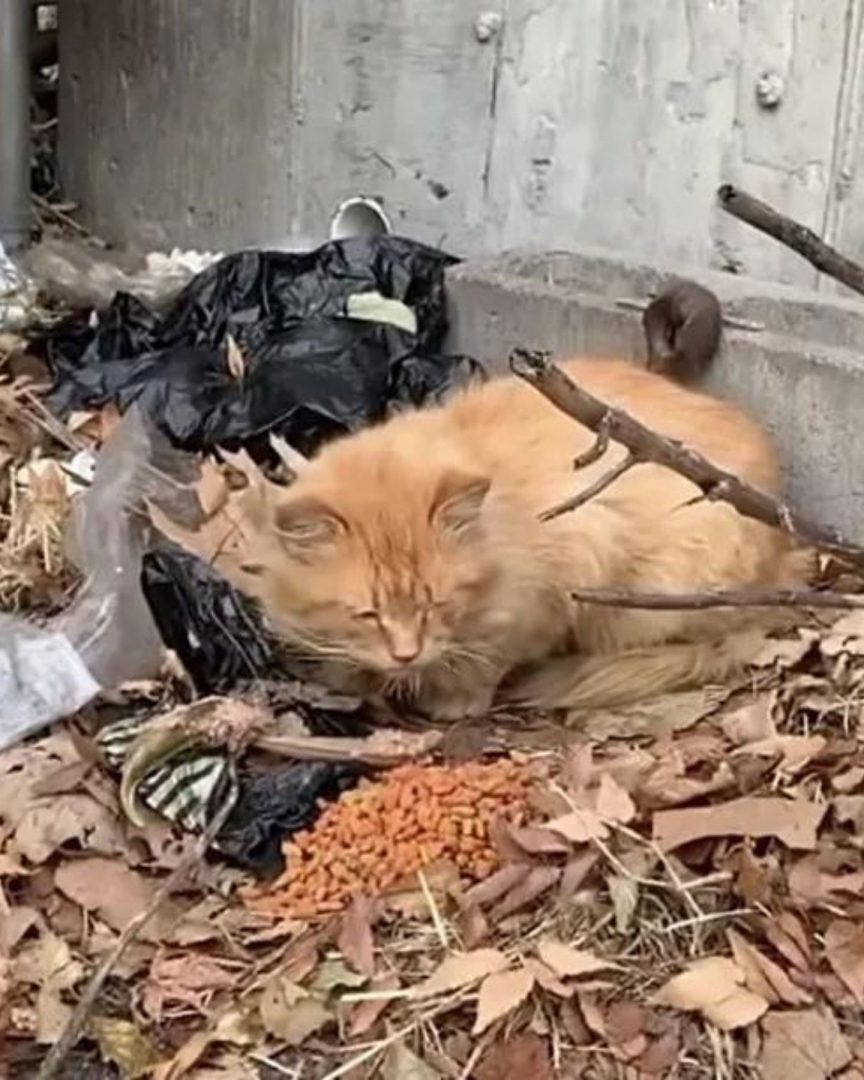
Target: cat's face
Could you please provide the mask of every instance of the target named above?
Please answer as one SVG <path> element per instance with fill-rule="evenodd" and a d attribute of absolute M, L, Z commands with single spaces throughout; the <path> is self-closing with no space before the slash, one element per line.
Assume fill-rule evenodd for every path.
<path fill-rule="evenodd" d="M 482 600 L 494 572 L 486 553 L 481 512 L 490 482 L 450 470 L 402 492 L 377 490 L 335 490 L 300 481 L 280 502 L 271 516 L 275 542 L 261 576 L 261 599 L 278 628 L 311 655 L 378 675 L 393 685 L 410 682 L 427 665 L 467 660 L 470 648 L 458 635 Z"/>

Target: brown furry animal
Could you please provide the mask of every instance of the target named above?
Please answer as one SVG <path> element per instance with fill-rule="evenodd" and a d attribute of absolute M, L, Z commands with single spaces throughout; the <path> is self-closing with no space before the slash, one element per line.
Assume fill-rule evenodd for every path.
<path fill-rule="evenodd" d="M 766 613 L 742 611 L 643 611 L 573 603 L 573 587 L 607 587 L 668 593 L 748 586 L 797 586 L 807 579 L 811 556 L 793 549 L 786 535 L 742 516 L 722 501 L 689 503 L 699 492 L 687 479 L 661 466 L 641 463 L 580 509 L 543 524 L 541 513 L 600 477 L 624 452 L 614 443 L 600 462 L 574 473 L 572 461 L 595 437 L 514 376 L 468 388 L 441 407 L 407 413 L 326 446 L 292 486 L 260 507 L 255 543 L 256 590 L 268 615 L 287 641 L 321 662 L 326 678 L 339 689 L 406 700 L 439 720 L 485 713 L 505 683 L 511 698 L 544 707 L 589 707 L 619 703 L 689 685 L 720 679 L 753 656 L 754 628 Z M 573 378 L 598 398 L 629 411 L 651 428 L 682 441 L 760 489 L 778 491 L 778 460 L 764 431 L 737 408 L 618 361 L 581 359 L 563 365 Z"/>
<path fill-rule="evenodd" d="M 722 326 L 722 313 L 716 296 L 706 288 L 688 280 L 672 279 L 647 307 L 642 318 L 648 354 L 647 370 L 669 375 L 683 383 L 695 383 L 705 374 L 718 349 Z"/>

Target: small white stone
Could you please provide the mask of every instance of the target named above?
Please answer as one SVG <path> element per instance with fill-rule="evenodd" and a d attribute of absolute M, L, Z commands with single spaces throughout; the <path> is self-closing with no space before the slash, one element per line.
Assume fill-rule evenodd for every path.
<path fill-rule="evenodd" d="M 474 25 L 475 36 L 478 42 L 483 43 L 487 43 L 500 32 L 503 24 L 503 15 L 499 12 L 493 11 L 481 12 L 476 18 Z"/>

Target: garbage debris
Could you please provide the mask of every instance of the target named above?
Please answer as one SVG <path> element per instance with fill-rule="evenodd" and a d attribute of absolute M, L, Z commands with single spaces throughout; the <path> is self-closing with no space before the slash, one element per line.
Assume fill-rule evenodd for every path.
<path fill-rule="evenodd" d="M 322 804 L 331 802 L 355 785 L 364 772 L 356 764 L 331 762 L 300 762 L 269 771 L 254 772 L 247 770 L 239 773 L 237 798 L 232 811 L 216 838 L 214 846 L 227 858 L 236 864 L 262 875 L 281 872 L 285 864 L 283 845 L 286 837 L 311 826 L 318 817 Z"/>
<path fill-rule="evenodd" d="M 165 646 L 176 653 L 197 691 L 203 694 L 226 693 L 243 681 L 262 677 L 275 665 L 273 645 L 256 607 L 204 561 L 173 545 L 166 545 L 144 555 L 141 576 L 143 592 Z"/>
<path fill-rule="evenodd" d="M 34 284 L 27 274 L 21 270 L 6 252 L 4 246 L 0 242 L 0 331 L 7 332 L 23 329 L 29 323 L 33 306 L 36 298 L 36 290 Z"/>
<path fill-rule="evenodd" d="M 474 360 L 440 355 L 445 330 L 444 269 L 456 259 L 405 238 L 384 235 L 329 242 L 309 254 L 246 251 L 224 258 L 194 278 L 161 316 L 128 293 L 120 293 L 103 313 L 79 315 L 51 329 L 42 341 L 56 381 L 48 402 L 61 414 L 114 402 L 123 412 L 134 401 L 177 445 L 194 451 L 253 446 L 269 433 L 277 434 L 308 455 L 323 441 L 382 419 L 390 409 L 420 404 L 481 373 Z M 243 357 L 242 373 L 229 361 L 226 346 L 229 336 Z"/>
<path fill-rule="evenodd" d="M 166 305 L 199 273 L 223 257 L 221 253 L 185 251 L 175 248 L 169 253 L 152 252 L 145 255 L 106 250 L 89 243 L 46 236 L 26 253 L 21 262 L 45 299 L 72 308 L 107 308 L 118 292 L 128 293 L 144 303 L 157 307 Z"/>
<path fill-rule="evenodd" d="M 95 466 L 93 481 L 76 508 L 72 546 L 85 583 L 68 609 L 41 626 L 7 615 L 0 624 L 0 750 L 55 719 L 76 712 L 104 687 L 113 687 L 126 680 L 151 677 L 159 671 L 163 648 L 139 584 L 141 562 L 146 542 L 142 519 L 133 513 L 141 494 L 155 483 L 150 470 L 153 448 L 148 428 L 137 409 L 130 411 L 104 446 Z"/>
<path fill-rule="evenodd" d="M 277 718 L 265 708 L 234 699 L 209 697 L 154 717 L 132 716 L 103 727 L 96 742 L 106 766 L 120 774 L 120 801 L 128 819 L 143 827 L 142 807 L 191 832 L 203 833 L 219 809 L 229 803 L 233 808 L 212 846 L 234 862 L 259 874 L 282 870 L 284 863 L 282 844 L 286 836 L 313 825 L 323 803 L 332 800 L 357 783 L 371 765 L 396 762 L 433 746 L 436 740 L 421 736 L 390 735 L 379 730 L 367 740 L 307 736 L 304 732 L 317 729 L 331 707 L 348 705 L 328 696 L 305 700 L 299 685 L 289 712 Z M 277 766 L 257 767 L 244 757 L 247 749 L 269 749 L 272 756 L 306 755 L 310 759 Z"/>

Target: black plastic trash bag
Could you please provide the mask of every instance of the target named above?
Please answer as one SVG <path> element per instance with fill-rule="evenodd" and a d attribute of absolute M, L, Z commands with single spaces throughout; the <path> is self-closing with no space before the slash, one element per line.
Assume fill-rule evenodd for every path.
<path fill-rule="evenodd" d="M 354 786 L 364 773 L 358 765 L 326 762 L 302 762 L 269 772 L 246 772 L 241 775 L 237 802 L 217 837 L 219 852 L 239 865 L 261 875 L 277 874 L 285 867 L 281 844 L 286 836 L 313 825 L 319 814 L 321 803 L 335 800 L 343 792 Z"/>
<path fill-rule="evenodd" d="M 173 545 L 168 545 L 144 555 L 141 573 L 141 587 L 163 643 L 177 654 L 196 689 L 202 695 L 227 693 L 239 683 L 263 677 L 274 662 L 273 647 L 255 605 L 205 562 Z"/>
<path fill-rule="evenodd" d="M 440 356 L 446 325 L 443 271 L 457 259 L 401 237 L 382 236 L 330 242 L 310 253 L 244 252 L 226 257 L 194 278 L 162 317 L 128 294 L 120 294 L 95 321 L 77 317 L 54 328 L 43 344 L 56 381 L 48 402 L 61 413 L 113 402 L 123 411 L 135 400 L 175 444 L 192 450 L 245 446 L 253 450 L 264 434 L 279 434 L 307 455 L 328 438 L 358 429 L 383 418 L 391 409 L 431 401 L 456 384 L 479 375 L 479 365 L 467 358 Z M 376 296 L 405 305 L 399 318 L 349 317 L 358 297 L 374 300 Z M 229 334 L 240 348 L 245 368 L 240 377 L 228 367 L 226 344 Z"/>

